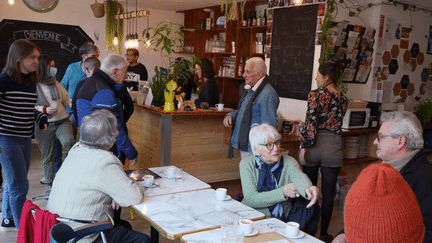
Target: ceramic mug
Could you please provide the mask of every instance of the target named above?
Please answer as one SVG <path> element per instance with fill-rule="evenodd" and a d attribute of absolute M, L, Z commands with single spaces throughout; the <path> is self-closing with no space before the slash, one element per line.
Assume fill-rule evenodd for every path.
<path fill-rule="evenodd" d="M 293 221 L 286 223 L 286 236 L 290 237 L 294 237 L 298 235 L 299 231 L 299 227 L 300 225 L 296 222 L 291 222 Z"/>
<path fill-rule="evenodd" d="M 241 219 L 243 220 L 239 220 L 239 222 L 240 228 L 245 235 L 248 235 L 252 233 L 253 227 L 253 222 L 251 220 L 245 219 Z"/>
<path fill-rule="evenodd" d="M 224 107 L 224 104 L 220 103 L 218 104 L 216 104 L 215 107 L 216 107 L 218 111 L 223 111 Z"/>
<path fill-rule="evenodd" d="M 227 191 L 227 189 L 223 188 L 219 188 L 217 189 L 216 190 L 216 198 L 218 201 L 222 201 L 226 199 Z"/>

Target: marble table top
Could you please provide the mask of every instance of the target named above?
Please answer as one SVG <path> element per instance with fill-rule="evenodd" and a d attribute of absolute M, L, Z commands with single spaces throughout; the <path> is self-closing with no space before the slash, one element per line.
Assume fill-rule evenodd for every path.
<path fill-rule="evenodd" d="M 180 242 L 187 243 L 221 243 L 221 234 L 222 230 L 219 228 L 215 229 L 191 234 L 183 235 Z M 258 230 L 258 235 L 264 233 L 272 232 L 276 232 L 283 235 L 285 231 L 286 224 L 282 221 L 278 219 L 274 218 L 267 218 L 269 219 L 260 220 L 253 222 L 253 227 Z M 286 239 L 278 240 L 266 241 L 266 243 L 292 242 L 293 243 L 322 243 L 324 242 L 310 235 L 305 233 L 304 236 L 298 239 L 284 238 Z"/>
<path fill-rule="evenodd" d="M 145 196 L 147 197 L 163 195 L 175 193 L 190 191 L 203 189 L 207 189 L 211 187 L 210 185 L 204 182 L 185 172 L 183 172 L 182 181 L 177 181 L 174 179 L 167 179 L 164 170 L 169 167 L 176 167 L 174 166 L 165 166 L 161 167 L 147 168 L 162 177 L 154 180 L 158 186 L 153 187 L 149 188 L 145 187 Z M 139 182 L 144 185 L 143 181 Z"/>
<path fill-rule="evenodd" d="M 264 214 L 233 199 L 218 202 L 215 198 L 216 191 L 212 189 L 199 190 L 158 196 L 154 197 L 145 197 L 144 201 L 140 204 L 131 206 L 139 214 L 167 239 L 174 240 L 179 238 L 184 234 L 217 228 L 224 222 L 243 219 L 250 219 L 254 220 L 266 218 Z"/>

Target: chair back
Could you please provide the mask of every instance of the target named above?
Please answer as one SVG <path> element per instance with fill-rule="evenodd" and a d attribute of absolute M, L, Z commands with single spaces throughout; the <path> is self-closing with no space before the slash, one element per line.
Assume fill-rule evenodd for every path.
<path fill-rule="evenodd" d="M 51 228 L 50 235 L 50 243 L 65 243 L 71 240 L 74 243 L 86 236 L 98 233 L 101 233 L 102 237 L 104 243 L 107 243 L 103 234 L 103 231 L 106 229 L 112 228 L 112 224 L 108 221 L 99 222 L 85 225 L 84 226 L 73 229 L 68 225 L 64 223 L 59 223 L 55 225 Z"/>

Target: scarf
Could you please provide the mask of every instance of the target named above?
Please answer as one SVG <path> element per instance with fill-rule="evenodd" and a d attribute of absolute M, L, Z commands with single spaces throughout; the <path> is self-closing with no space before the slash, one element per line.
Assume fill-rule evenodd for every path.
<path fill-rule="evenodd" d="M 59 94 L 58 90 L 56 86 L 56 77 L 51 77 L 44 81 L 43 83 L 46 84 L 50 92 L 53 101 L 59 99 Z"/>
<path fill-rule="evenodd" d="M 253 92 L 252 96 L 248 101 L 245 108 L 243 117 L 241 121 L 237 121 L 233 120 L 233 124 L 232 126 L 234 127 L 236 122 L 240 122 L 242 124 L 240 127 L 238 146 L 238 149 L 244 151 L 248 151 L 248 140 L 252 117 L 252 107 L 254 99 L 257 97 L 268 83 L 268 76 L 266 75 L 260 85 L 257 89 L 258 90 L 254 91 L 251 89 L 247 92 L 246 91 L 240 100 L 238 107 L 240 108 L 243 101 L 247 95 L 248 93 Z M 228 158 L 232 158 L 233 156 L 233 148 L 231 142 L 230 144 L 228 154 Z"/>
<path fill-rule="evenodd" d="M 278 185 L 283 167 L 283 155 L 277 163 L 272 164 L 268 164 L 264 162 L 261 156 L 255 156 L 256 167 L 259 171 L 257 187 L 257 192 L 270 191 L 276 189 Z M 275 205 L 269 207 L 272 216 L 279 219 L 283 219 L 283 207 L 281 201 Z"/>

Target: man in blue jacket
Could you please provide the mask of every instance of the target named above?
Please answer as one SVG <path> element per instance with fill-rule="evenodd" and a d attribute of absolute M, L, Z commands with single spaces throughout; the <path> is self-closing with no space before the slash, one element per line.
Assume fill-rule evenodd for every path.
<path fill-rule="evenodd" d="M 225 117 L 223 123 L 225 127 L 232 128 L 230 147 L 228 157 L 232 158 L 232 147 L 240 150 L 241 159 L 248 157 L 253 156 L 249 140 L 249 132 L 252 124 L 256 123 L 260 124 L 267 123 L 277 128 L 277 110 L 279 103 L 279 98 L 276 92 L 269 83 L 269 78 L 267 75 L 267 68 L 263 59 L 258 57 L 247 59 L 245 66 L 245 70 L 243 76 L 245 79 L 245 89 L 248 90 L 244 96 L 240 100 L 237 111 L 231 112 Z"/>
<path fill-rule="evenodd" d="M 91 77 L 86 80 L 86 81 L 78 91 L 76 105 L 79 127 L 84 116 L 92 113 L 96 109 L 108 109 L 115 115 L 118 121 L 117 127 L 119 131 L 119 135 L 116 139 L 115 143 L 111 150 L 124 164 L 126 157 L 132 166 L 136 163 L 137 151 L 129 139 L 127 134 L 126 121 L 133 109 L 133 105 L 129 95 L 125 90 L 123 83 L 126 77 L 128 64 L 125 59 L 117 55 L 111 55 L 103 60 L 100 70 L 96 69 Z"/>

